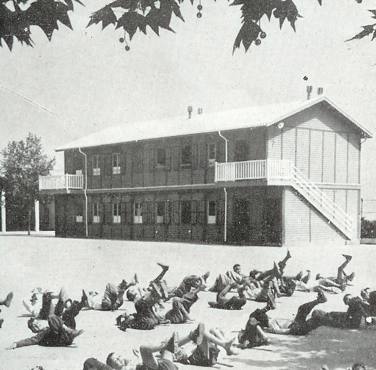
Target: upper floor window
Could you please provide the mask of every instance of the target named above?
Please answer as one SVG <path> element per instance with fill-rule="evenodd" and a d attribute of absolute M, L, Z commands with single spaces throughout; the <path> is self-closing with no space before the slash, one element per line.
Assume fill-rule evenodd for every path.
<path fill-rule="evenodd" d="M 214 165 L 214 164 L 216 160 L 216 144 L 214 143 L 210 143 L 208 146 L 208 161 L 209 165 Z"/>
<path fill-rule="evenodd" d="M 244 161 L 248 160 L 249 149 L 248 142 L 245 140 L 237 140 L 235 144 L 235 161 Z"/>
<path fill-rule="evenodd" d="M 93 176 L 99 176 L 100 174 L 100 156 L 97 154 L 93 156 Z"/>
<path fill-rule="evenodd" d="M 215 224 L 216 222 L 216 202 L 214 201 L 209 201 L 208 204 L 208 224 Z"/>
<path fill-rule="evenodd" d="M 166 165 L 166 152 L 165 148 L 161 148 L 157 149 L 157 166 L 161 166 L 161 167 Z"/>
<path fill-rule="evenodd" d="M 135 202 L 134 207 L 134 223 L 137 224 L 142 224 L 142 203 L 140 202 Z"/>
<path fill-rule="evenodd" d="M 190 166 L 192 163 L 192 152 L 191 145 L 184 145 L 181 150 L 181 165 L 184 166 Z"/>
<path fill-rule="evenodd" d="M 191 222 L 191 214 L 192 208 L 191 201 L 182 201 L 181 204 L 181 223 L 184 224 L 190 224 Z"/>
<path fill-rule="evenodd" d="M 121 207 L 120 203 L 113 203 L 113 223 L 121 223 Z"/>
<path fill-rule="evenodd" d="M 98 223 L 100 222 L 99 207 L 99 203 L 93 203 L 93 223 Z"/>
<path fill-rule="evenodd" d="M 115 174 L 120 174 L 120 154 L 118 153 L 113 153 L 112 156 L 112 173 Z"/>
<path fill-rule="evenodd" d="M 156 210 L 157 214 L 156 221 L 157 224 L 162 224 L 165 222 L 166 204 L 164 201 L 161 201 L 157 202 Z"/>

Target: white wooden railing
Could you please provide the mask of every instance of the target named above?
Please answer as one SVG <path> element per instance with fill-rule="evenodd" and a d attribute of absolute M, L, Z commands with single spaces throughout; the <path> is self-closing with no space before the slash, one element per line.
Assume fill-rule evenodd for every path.
<path fill-rule="evenodd" d="M 83 175 L 79 175 L 65 174 L 66 175 L 43 176 L 39 176 L 39 190 L 52 190 L 67 189 L 65 190 L 72 189 L 83 189 L 84 182 Z"/>
<path fill-rule="evenodd" d="M 261 160 L 234 162 L 215 163 L 215 182 L 244 180 L 265 179 L 269 185 L 290 185 L 317 209 L 344 234 L 350 239 L 354 236 L 353 227 L 353 223 L 351 217 L 331 199 L 313 182 L 294 166 L 292 162 L 287 160 L 279 160 L 270 159 L 266 160 Z"/>

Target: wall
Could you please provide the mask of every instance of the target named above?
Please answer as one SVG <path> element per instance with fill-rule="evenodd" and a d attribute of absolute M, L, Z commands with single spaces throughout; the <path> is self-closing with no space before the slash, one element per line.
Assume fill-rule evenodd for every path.
<path fill-rule="evenodd" d="M 328 196 L 352 217 L 355 227 L 354 238 L 359 239 L 360 231 L 360 132 L 356 130 L 353 125 L 348 123 L 343 117 L 321 105 L 306 110 L 284 120 L 285 125 L 281 131 L 275 126 L 268 128 L 268 158 L 289 160 L 309 179 L 319 185 Z"/>
<path fill-rule="evenodd" d="M 109 145 L 100 147 L 83 149 L 88 155 L 88 189 L 100 189 L 123 188 L 199 184 L 214 183 L 214 165 L 208 162 L 208 146 L 214 143 L 216 147 L 216 162 L 225 162 L 225 141 L 216 133 L 211 134 L 201 134 L 186 136 L 127 143 L 119 145 Z M 247 159 L 266 159 L 266 131 L 263 127 L 255 130 L 245 129 L 222 132 L 229 140 L 228 155 L 230 161 L 234 160 L 235 152 L 235 144 L 237 140 L 245 140 L 247 144 Z M 76 150 L 65 151 L 65 173 L 75 174 L 77 170 L 84 170 L 84 157 Z M 191 145 L 192 165 L 182 165 L 181 150 L 186 145 Z M 112 174 L 112 153 L 120 153 L 120 174 Z M 157 150 L 165 147 L 166 153 L 166 163 L 164 167 L 157 164 Z M 93 166 L 94 156 L 99 154 L 100 175 L 93 175 Z"/>
<path fill-rule="evenodd" d="M 326 219 L 299 194 L 290 187 L 285 187 L 283 194 L 284 235 L 284 243 L 287 247 L 291 245 L 310 243 L 326 242 L 345 243 L 345 238 L 335 227 L 328 223 Z"/>

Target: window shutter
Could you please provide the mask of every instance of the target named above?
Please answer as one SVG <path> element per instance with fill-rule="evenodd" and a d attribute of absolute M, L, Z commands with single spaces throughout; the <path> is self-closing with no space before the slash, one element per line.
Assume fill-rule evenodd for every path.
<path fill-rule="evenodd" d="M 193 144 L 192 147 L 192 169 L 196 169 L 198 168 L 199 160 L 199 145 L 197 144 Z"/>
<path fill-rule="evenodd" d="M 175 224 L 180 224 L 180 217 L 179 206 L 180 202 L 178 201 L 173 201 L 172 207 L 173 205 L 172 211 L 172 215 L 174 225 Z"/>
<path fill-rule="evenodd" d="M 207 149 L 207 144 L 203 143 L 200 143 L 199 148 L 199 166 L 202 168 L 206 168 L 207 166 L 207 153 L 208 147 Z"/>
<path fill-rule="evenodd" d="M 216 204 L 216 221 L 217 225 L 223 225 L 224 223 L 225 201 L 217 201 Z"/>
<path fill-rule="evenodd" d="M 127 157 L 125 152 L 121 152 L 120 155 L 120 160 L 121 174 L 123 174 L 123 176 L 126 172 L 126 161 Z"/>
<path fill-rule="evenodd" d="M 171 150 L 168 146 L 166 149 L 166 166 L 167 170 L 171 170 L 172 159 L 171 156 Z"/>
<path fill-rule="evenodd" d="M 167 224 L 171 224 L 172 220 L 172 203 L 168 201 L 166 202 L 165 215 L 165 223 Z"/>
<path fill-rule="evenodd" d="M 127 211 L 126 206 L 126 202 L 122 202 L 121 201 L 120 206 L 121 223 L 124 224 L 126 223 L 126 215 Z"/>
<path fill-rule="evenodd" d="M 112 203 L 108 202 L 104 203 L 104 222 L 105 224 L 109 224 L 112 223 Z"/>
<path fill-rule="evenodd" d="M 191 224 L 197 224 L 195 223 L 199 222 L 198 215 L 198 204 L 199 202 L 195 200 L 191 201 Z"/>
<path fill-rule="evenodd" d="M 90 225 L 93 221 L 93 206 L 94 202 L 91 201 L 93 200 L 88 200 L 87 207 L 88 207 L 87 211 L 88 219 L 88 223 L 90 223 Z"/>
<path fill-rule="evenodd" d="M 151 149 L 147 152 L 149 152 L 149 170 L 152 171 L 154 170 L 156 161 L 156 154 L 157 156 L 156 150 L 152 149 Z"/>
<path fill-rule="evenodd" d="M 173 170 L 178 171 L 179 169 L 180 161 L 181 151 L 180 147 L 176 146 L 174 146 L 172 152 L 172 166 Z"/>
<path fill-rule="evenodd" d="M 105 157 L 104 159 L 105 175 L 107 176 L 111 176 L 112 174 L 112 155 L 110 154 L 108 154 L 103 157 Z"/>

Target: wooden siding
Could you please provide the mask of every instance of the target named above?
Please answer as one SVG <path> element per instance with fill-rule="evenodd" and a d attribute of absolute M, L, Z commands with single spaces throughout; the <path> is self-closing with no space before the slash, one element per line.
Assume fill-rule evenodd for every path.
<path fill-rule="evenodd" d="M 313 207 L 302 197 L 300 195 L 290 188 L 285 188 L 284 193 L 284 223 L 285 227 L 284 234 L 284 244 L 288 246 L 291 245 L 295 245 L 320 242 L 324 241 L 340 243 L 344 243 L 345 239 L 343 235 L 334 227 Z"/>
<path fill-rule="evenodd" d="M 346 124 L 334 114 L 316 107 L 292 116 L 284 121 L 285 125 L 281 130 L 274 126 L 268 128 L 268 158 L 277 159 L 286 159 L 291 161 L 310 179 L 314 182 L 333 184 L 359 184 L 360 148 L 360 133 L 355 131 L 351 125 Z"/>

